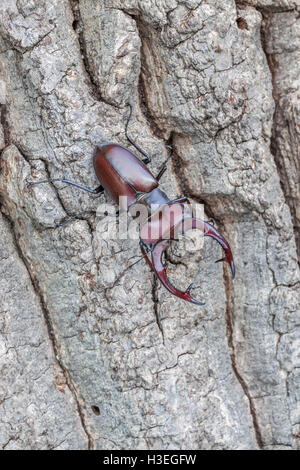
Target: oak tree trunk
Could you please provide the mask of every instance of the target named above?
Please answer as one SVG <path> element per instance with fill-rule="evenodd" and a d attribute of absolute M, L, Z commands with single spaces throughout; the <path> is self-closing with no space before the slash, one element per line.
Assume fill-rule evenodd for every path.
<path fill-rule="evenodd" d="M 0 156 L 0 445 L 6 449 L 296 449 L 300 431 L 299 400 L 300 357 L 299 275 L 297 257 L 300 250 L 299 173 L 300 99 L 300 43 L 299 4 L 297 0 L 214 0 L 2 0 L 0 7 L 0 101 L 1 105 Z M 144 261 L 125 271 L 139 256 L 137 240 L 103 240 L 99 231 L 99 217 L 82 215 L 58 229 L 54 225 L 68 217 L 110 201 L 106 194 L 96 197 L 60 183 L 27 188 L 27 182 L 64 176 L 92 188 L 98 186 L 91 162 L 95 145 L 108 140 L 128 146 L 124 133 L 129 101 L 135 106 L 129 134 L 152 156 L 151 170 L 156 175 L 167 156 L 166 142 L 175 148 L 160 187 L 172 198 L 185 195 L 204 205 L 206 214 L 231 243 L 238 273 L 232 282 L 227 266 L 214 262 L 220 254 L 214 243 L 206 243 L 202 258 L 195 254 L 185 259 L 168 256 L 170 276 L 181 287 L 187 286 L 187 278 L 197 273 L 195 295 L 207 303 L 202 307 L 186 303 L 169 294 L 155 279 Z"/>

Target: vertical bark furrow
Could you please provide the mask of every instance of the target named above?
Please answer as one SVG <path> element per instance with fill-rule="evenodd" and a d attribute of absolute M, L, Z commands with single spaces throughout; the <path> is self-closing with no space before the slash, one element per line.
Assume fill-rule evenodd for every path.
<path fill-rule="evenodd" d="M 263 12 L 262 33 L 262 43 L 268 62 L 272 78 L 275 106 L 271 142 L 271 148 L 280 178 L 281 186 L 293 219 L 294 231 L 298 255 L 300 261 L 300 218 L 299 214 L 300 186 L 300 168 L 299 164 L 300 134 L 298 121 L 300 114 L 299 86 L 300 60 L 300 28 L 297 10 L 289 10 L 278 13 Z"/>

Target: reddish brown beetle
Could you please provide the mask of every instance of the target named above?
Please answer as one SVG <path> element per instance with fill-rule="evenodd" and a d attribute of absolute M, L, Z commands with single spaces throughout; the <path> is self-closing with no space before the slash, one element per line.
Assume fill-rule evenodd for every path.
<path fill-rule="evenodd" d="M 229 245 L 225 238 L 209 223 L 193 216 L 188 198 L 184 197 L 171 201 L 164 192 L 159 189 L 159 181 L 166 169 L 165 163 L 156 178 L 145 165 L 151 161 L 150 156 L 135 143 L 127 134 L 128 124 L 132 114 L 132 107 L 129 103 L 130 112 L 125 129 L 126 137 L 145 158 L 142 162 L 130 150 L 116 143 L 104 143 L 97 146 L 94 157 L 94 164 L 95 172 L 102 186 L 93 190 L 64 178 L 53 179 L 28 183 L 29 186 L 41 183 L 59 181 L 70 184 L 94 194 L 98 194 L 105 190 L 110 194 L 114 201 L 118 204 L 120 196 L 126 196 L 126 207 L 121 208 L 128 211 L 130 207 L 138 202 L 146 207 L 148 218 L 142 227 L 140 233 L 140 244 L 141 250 L 147 262 L 167 290 L 176 296 L 180 298 L 198 305 L 204 304 L 193 298 L 190 293 L 191 285 L 184 291 L 179 290 L 170 283 L 167 277 L 165 268 L 162 261 L 162 255 L 169 245 L 170 241 L 174 239 L 179 230 L 183 233 L 190 229 L 201 229 L 204 235 L 214 238 L 222 247 L 225 253 L 225 259 L 230 265 L 233 278 L 235 274 L 235 268 L 232 253 Z M 188 208 L 184 207 L 184 202 L 188 202 Z M 169 207 L 172 206 L 171 217 Z M 154 211 L 152 205 L 156 205 Z M 151 253 L 151 259 L 147 256 Z"/>

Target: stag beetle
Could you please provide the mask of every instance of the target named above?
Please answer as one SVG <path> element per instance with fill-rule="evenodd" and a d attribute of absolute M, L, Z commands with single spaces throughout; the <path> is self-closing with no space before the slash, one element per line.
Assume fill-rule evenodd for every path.
<path fill-rule="evenodd" d="M 166 289 L 174 295 L 182 299 L 198 305 L 204 304 L 192 297 L 190 293 L 192 284 L 184 291 L 179 290 L 171 284 L 167 277 L 166 270 L 161 258 L 180 228 L 182 234 L 190 229 L 201 229 L 204 235 L 214 238 L 222 247 L 225 253 L 225 257 L 218 261 L 226 260 L 230 265 L 233 279 L 235 275 L 235 268 L 232 253 L 229 245 L 225 238 L 209 223 L 193 216 L 189 199 L 185 196 L 171 201 L 159 187 L 159 181 L 166 170 L 166 161 L 155 178 L 146 165 L 151 161 L 151 157 L 128 136 L 128 124 L 131 118 L 133 109 L 131 104 L 127 103 L 130 109 L 129 116 L 125 126 L 125 134 L 130 143 L 145 157 L 142 161 L 134 155 L 130 150 L 121 145 L 114 143 L 104 143 L 97 146 L 94 155 L 94 168 L 101 185 L 95 189 L 90 189 L 82 185 L 64 178 L 58 178 L 28 183 L 28 186 L 49 182 L 60 181 L 77 187 L 93 194 L 99 194 L 106 190 L 118 205 L 120 196 L 126 196 L 126 207 L 121 208 L 128 211 L 131 206 L 137 203 L 143 204 L 147 210 L 148 217 L 140 232 L 140 247 L 144 258 Z M 170 219 L 170 213 L 167 209 L 172 205 L 172 216 Z M 183 205 L 186 201 L 188 208 Z M 173 147 L 167 146 L 171 151 Z M 151 253 L 151 259 L 147 256 Z"/>

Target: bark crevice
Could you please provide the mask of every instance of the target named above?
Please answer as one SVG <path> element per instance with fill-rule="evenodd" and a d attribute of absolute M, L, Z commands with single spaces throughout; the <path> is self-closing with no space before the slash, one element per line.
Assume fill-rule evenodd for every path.
<path fill-rule="evenodd" d="M 273 118 L 272 133 L 270 143 L 270 151 L 274 158 L 278 173 L 282 190 L 287 204 L 290 209 L 293 222 L 294 233 L 298 255 L 298 261 L 300 264 L 300 228 L 296 213 L 298 202 L 291 193 L 289 176 L 286 170 L 284 159 L 281 153 L 278 135 L 278 131 L 280 119 L 284 118 L 284 114 L 280 104 L 280 91 L 277 86 L 276 81 L 277 70 L 278 66 L 275 54 L 269 53 L 267 52 L 266 41 L 266 37 L 268 33 L 268 29 L 272 20 L 272 14 L 261 11 L 263 18 L 261 30 L 262 47 L 266 56 L 272 80 L 273 92 L 273 96 L 275 107 Z M 289 129 L 290 124 L 286 119 L 286 125 Z M 300 177 L 298 174 L 298 186 L 300 183 Z M 287 10 L 289 12 L 295 10 Z"/>
<path fill-rule="evenodd" d="M 234 300 L 234 290 L 227 267 L 224 262 L 223 277 L 226 299 L 226 304 L 225 317 L 227 338 L 229 351 L 231 351 L 230 356 L 233 371 L 235 376 L 240 384 L 243 391 L 248 400 L 250 413 L 252 418 L 253 426 L 255 433 L 257 444 L 259 448 L 263 448 L 263 441 L 261 431 L 258 423 L 258 419 L 253 400 L 246 382 L 242 376 L 238 369 L 236 358 L 236 354 L 233 337 Z M 220 219 L 207 201 L 205 197 L 200 197 L 194 194 L 189 187 L 188 182 L 184 175 L 184 167 L 173 143 L 174 153 L 173 165 L 175 173 L 178 179 L 178 183 L 182 190 L 182 193 L 199 203 L 205 205 L 205 212 L 208 217 L 214 221 L 215 221 L 225 237 L 226 237 L 226 223 Z"/>
<path fill-rule="evenodd" d="M 48 337 L 52 346 L 55 360 L 60 369 L 65 377 L 66 383 L 73 397 L 77 407 L 77 410 L 80 421 L 88 442 L 88 449 L 94 449 L 94 444 L 92 434 L 89 432 L 82 404 L 75 386 L 73 383 L 68 370 L 65 366 L 60 356 L 59 349 L 59 341 L 55 335 L 55 328 L 51 318 L 51 314 L 48 309 L 43 294 L 40 289 L 38 282 L 35 278 L 21 249 L 14 227 L 14 223 L 8 214 L 4 213 L 1 207 L 1 213 L 9 229 L 19 258 L 26 269 L 34 291 L 38 299 L 47 329 L 48 333 Z"/>
<path fill-rule="evenodd" d="M 273 156 L 280 182 L 281 187 L 286 203 L 290 210 L 292 218 L 294 233 L 298 255 L 298 262 L 300 265 L 300 230 L 299 221 L 297 215 L 297 209 L 298 201 L 291 189 L 290 177 L 287 171 L 284 156 L 282 155 L 280 143 L 280 125 L 283 126 L 281 121 L 285 121 L 285 126 L 290 129 L 290 123 L 286 117 L 280 101 L 282 93 L 279 88 L 277 79 L 278 71 L 278 66 L 276 54 L 268 52 L 268 40 L 269 30 L 275 17 L 274 15 L 296 12 L 295 8 L 286 9 L 279 6 L 275 8 L 264 7 L 256 5 L 255 8 L 262 15 L 261 30 L 261 46 L 266 58 L 271 77 L 272 87 L 272 93 L 275 107 L 273 116 L 270 143 L 270 151 Z M 248 6 L 255 7 L 247 2 L 236 2 L 237 7 L 242 9 Z M 292 141 L 292 131 L 291 129 L 289 137 Z M 298 187 L 300 184 L 300 177 L 298 174 Z"/>
<path fill-rule="evenodd" d="M 83 66 L 89 81 L 90 88 L 92 92 L 93 98 L 97 101 L 103 102 L 111 106 L 114 106 L 114 104 L 104 99 L 98 86 L 94 78 L 93 73 L 89 64 L 87 49 L 85 41 L 84 33 L 84 29 L 83 22 L 81 17 L 80 6 L 79 7 L 80 0 L 69 0 L 71 9 L 73 13 L 74 20 L 72 25 L 75 32 L 77 36 L 80 50 L 80 54 Z"/>
<path fill-rule="evenodd" d="M 263 440 L 261 431 L 260 427 L 258 423 L 258 418 L 257 413 L 255 407 L 254 400 L 251 396 L 249 389 L 246 382 L 239 371 L 236 359 L 236 352 L 233 337 L 234 319 L 234 292 L 230 278 L 227 271 L 224 266 L 223 277 L 225 286 L 226 296 L 226 309 L 225 313 L 226 329 L 228 344 L 229 348 L 232 352 L 230 355 L 232 366 L 233 371 L 243 390 L 245 395 L 248 399 L 250 411 L 252 417 L 253 425 L 255 431 L 256 439 L 258 446 L 261 450 L 263 447 Z"/>

